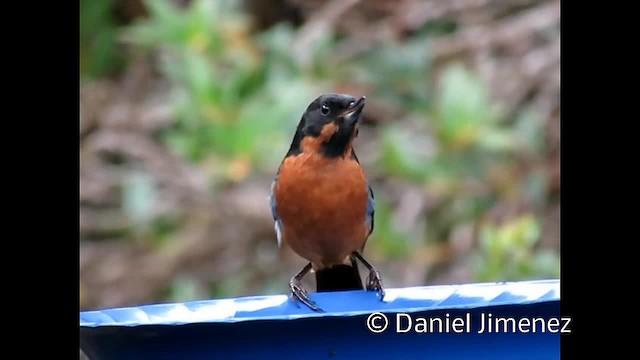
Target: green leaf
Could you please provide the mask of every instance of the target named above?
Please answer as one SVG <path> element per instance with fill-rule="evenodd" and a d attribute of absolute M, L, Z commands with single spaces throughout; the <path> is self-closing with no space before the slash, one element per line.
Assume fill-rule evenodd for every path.
<path fill-rule="evenodd" d="M 556 278 L 560 278 L 560 258 L 557 252 L 549 249 L 542 249 L 536 253 L 532 260 L 532 272 L 536 277 L 550 278 L 548 277 Z"/>
<path fill-rule="evenodd" d="M 121 69 L 124 64 L 124 59 L 117 50 L 116 45 L 116 29 L 117 25 L 112 15 L 112 11 L 113 5 L 112 1 L 99 0 L 87 1 L 84 0 L 80 2 L 80 65 L 81 75 L 83 79 L 93 79 L 110 74 Z"/>
<path fill-rule="evenodd" d="M 477 140 L 477 144 L 483 149 L 487 151 L 496 152 L 502 152 L 510 150 L 514 147 L 513 134 L 509 130 L 490 127 L 484 129 L 479 131 L 479 136 Z"/>
<path fill-rule="evenodd" d="M 373 239 L 371 243 L 374 248 L 389 257 L 395 257 L 402 258 L 409 255 L 410 249 L 415 248 L 420 245 L 413 241 L 414 237 L 397 229 L 393 221 L 393 212 L 382 196 L 376 197 L 375 228 L 372 235 Z"/>
<path fill-rule="evenodd" d="M 475 261 L 478 273 L 478 280 L 514 280 L 528 278 L 534 275 L 552 274 L 549 272 L 541 269 L 536 262 L 548 264 L 553 263 L 548 254 L 537 260 L 538 253 L 534 249 L 541 236 L 541 228 L 538 220 L 532 214 L 525 214 L 501 225 L 489 224 L 483 225 L 480 230 L 480 260 Z"/>
<path fill-rule="evenodd" d="M 148 175 L 139 173 L 133 175 L 124 183 L 123 196 L 123 210 L 133 221 L 135 223 L 142 225 L 147 224 L 151 219 L 153 211 L 153 207 L 156 197 L 156 191 L 154 182 L 152 177 Z"/>
<path fill-rule="evenodd" d="M 460 65 L 452 65 L 445 70 L 440 82 L 436 121 L 439 136 L 444 146 L 463 148 L 473 144 L 481 134 L 483 126 L 490 124 L 495 118 L 488 97 L 488 90 L 481 80 Z"/>
<path fill-rule="evenodd" d="M 528 153 L 539 156 L 543 156 L 545 146 L 544 141 L 544 131 L 543 124 L 536 110 L 530 107 L 527 107 L 520 111 L 517 115 L 515 122 L 514 130 L 519 148 Z"/>
<path fill-rule="evenodd" d="M 424 156 L 416 152 L 417 146 L 413 145 L 421 139 L 414 137 L 407 133 L 391 127 L 387 127 L 381 131 L 382 141 L 382 155 L 380 161 L 381 167 L 386 171 L 392 174 L 410 179 L 419 182 L 423 181 L 427 178 L 428 159 Z"/>
<path fill-rule="evenodd" d="M 208 63 L 207 58 L 202 54 L 188 50 L 183 52 L 183 65 L 186 72 L 185 84 L 191 96 L 193 96 L 199 105 L 200 109 L 203 110 L 211 99 L 217 99 L 221 90 L 214 84 L 215 76 L 211 68 Z M 221 119 L 212 119 L 219 121 Z"/>

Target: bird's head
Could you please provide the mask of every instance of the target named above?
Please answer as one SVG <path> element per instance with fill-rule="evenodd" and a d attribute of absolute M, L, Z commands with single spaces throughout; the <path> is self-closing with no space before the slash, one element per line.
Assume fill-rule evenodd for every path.
<path fill-rule="evenodd" d="M 350 95 L 342 94 L 326 94 L 318 97 L 308 106 L 299 123 L 291 148 L 289 153 L 316 152 L 328 157 L 341 157 L 350 155 L 352 141 L 357 136 L 359 119 L 365 104 L 365 96 L 358 99 Z"/>

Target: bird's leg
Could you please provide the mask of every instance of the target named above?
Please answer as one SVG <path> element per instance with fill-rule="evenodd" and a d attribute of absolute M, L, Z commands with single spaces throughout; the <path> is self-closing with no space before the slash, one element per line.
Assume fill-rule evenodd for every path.
<path fill-rule="evenodd" d="M 306 291 L 301 284 L 301 280 L 312 268 L 312 264 L 308 263 L 299 273 L 292 277 L 289 283 L 291 294 L 292 301 L 299 300 L 310 308 L 315 311 L 324 311 L 316 306 L 314 302 L 309 297 Z"/>
<path fill-rule="evenodd" d="M 352 255 L 361 261 L 365 267 L 369 270 L 369 274 L 367 278 L 366 285 L 366 290 L 372 290 L 377 291 L 380 295 L 380 300 L 384 300 L 385 292 L 381 278 L 380 273 L 366 260 L 363 257 L 358 251 L 353 251 Z"/>

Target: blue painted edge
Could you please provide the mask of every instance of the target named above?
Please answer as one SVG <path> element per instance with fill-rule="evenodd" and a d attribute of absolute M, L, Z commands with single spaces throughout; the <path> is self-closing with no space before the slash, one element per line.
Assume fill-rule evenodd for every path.
<path fill-rule="evenodd" d="M 255 296 L 139 306 L 80 312 L 80 327 L 93 328 L 108 326 L 132 327 L 147 325 L 184 325 L 198 323 L 226 323 L 265 320 L 286 320 L 332 316 L 336 317 L 355 316 L 377 312 L 411 312 L 450 309 L 468 309 L 502 305 L 528 304 L 560 300 L 560 279 L 526 281 L 428 286 L 387 289 L 385 297 L 381 300 L 377 293 L 368 291 L 356 291 L 317 293 L 310 293 L 310 297 L 326 312 L 315 312 L 298 302 L 291 301 L 288 295 Z"/>

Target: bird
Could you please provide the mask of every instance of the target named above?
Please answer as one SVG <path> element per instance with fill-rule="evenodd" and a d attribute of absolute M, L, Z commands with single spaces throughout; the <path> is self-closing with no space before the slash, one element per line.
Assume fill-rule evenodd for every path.
<path fill-rule="evenodd" d="M 364 290 L 356 261 L 361 262 L 369 271 L 366 284 L 366 290 L 376 291 L 382 301 L 385 292 L 380 274 L 362 255 L 366 243 L 374 228 L 375 199 L 373 191 L 353 148 L 353 143 L 359 131 L 359 124 L 366 99 L 365 95 L 357 99 L 353 95 L 331 93 L 321 95 L 310 103 L 300 119 L 289 149 L 279 167 L 270 188 L 269 203 L 273 217 L 278 246 L 284 242 L 297 254 L 309 262 L 288 282 L 292 301 L 298 300 L 314 311 L 324 311 L 310 298 L 300 281 L 312 270 L 316 275 L 316 292 Z"/>

